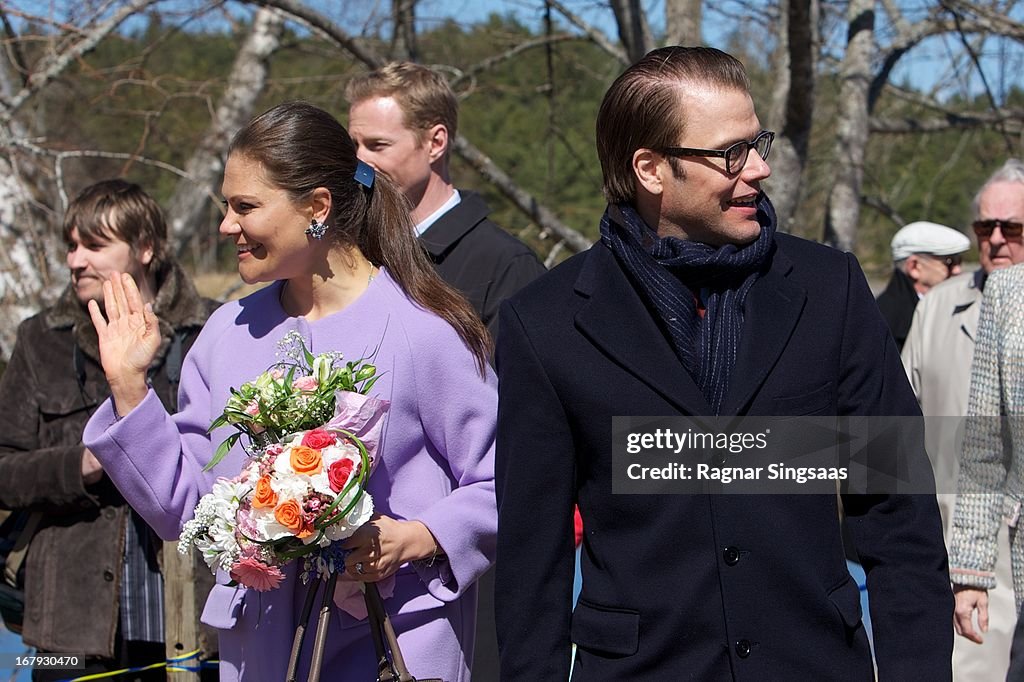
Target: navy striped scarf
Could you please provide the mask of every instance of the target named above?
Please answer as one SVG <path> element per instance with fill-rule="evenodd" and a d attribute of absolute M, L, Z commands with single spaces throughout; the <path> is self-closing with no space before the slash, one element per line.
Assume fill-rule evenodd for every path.
<path fill-rule="evenodd" d="M 744 246 L 728 245 L 717 247 L 672 237 L 661 238 L 645 224 L 632 206 L 625 204 L 609 206 L 601 220 L 601 238 L 628 271 L 657 317 L 677 355 L 717 415 L 726 394 L 738 353 L 743 323 L 743 302 L 754 282 L 767 268 L 773 248 L 776 223 L 775 211 L 763 192 L 757 200 L 758 216 L 762 229 L 757 240 Z M 699 295 L 705 310 L 703 317 L 698 312 L 696 299 Z"/>

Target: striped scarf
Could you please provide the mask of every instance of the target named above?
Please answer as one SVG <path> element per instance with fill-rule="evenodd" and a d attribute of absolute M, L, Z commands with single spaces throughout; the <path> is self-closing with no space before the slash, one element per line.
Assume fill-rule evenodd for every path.
<path fill-rule="evenodd" d="M 729 245 L 718 247 L 672 237 L 661 238 L 645 224 L 632 206 L 624 203 L 608 207 L 600 223 L 601 238 L 631 275 L 648 304 L 654 311 L 677 355 L 717 416 L 729 386 L 731 373 L 737 357 L 743 322 L 743 302 L 754 282 L 767 268 L 773 248 L 776 220 L 774 209 L 763 192 L 757 200 L 758 218 L 762 228 L 759 238 L 746 246 Z M 698 297 L 704 308 L 703 316 L 698 309 Z"/>

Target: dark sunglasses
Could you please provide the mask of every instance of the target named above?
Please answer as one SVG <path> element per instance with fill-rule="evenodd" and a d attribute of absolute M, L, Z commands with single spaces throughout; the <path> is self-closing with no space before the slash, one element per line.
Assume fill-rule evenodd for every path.
<path fill-rule="evenodd" d="M 989 238 L 997 227 L 1000 229 L 1004 237 L 1008 239 L 1016 239 L 1021 237 L 1024 232 L 1024 224 L 1019 222 L 996 219 L 989 219 L 987 220 L 977 220 L 972 223 L 972 227 L 976 235 L 980 238 Z"/>
<path fill-rule="evenodd" d="M 770 131 L 762 131 L 752 140 L 738 142 L 723 150 L 716 150 L 681 147 L 665 147 L 655 150 L 665 155 L 677 157 L 693 156 L 712 157 L 721 157 L 725 159 L 727 175 L 733 175 L 739 173 L 743 168 L 747 160 L 750 149 L 755 149 L 758 153 L 762 160 L 766 160 L 770 152 L 775 133 Z"/>
<path fill-rule="evenodd" d="M 962 255 L 958 254 L 947 256 L 942 256 L 931 254 L 920 254 L 928 257 L 945 266 L 948 272 L 952 273 L 955 268 L 962 265 Z"/>

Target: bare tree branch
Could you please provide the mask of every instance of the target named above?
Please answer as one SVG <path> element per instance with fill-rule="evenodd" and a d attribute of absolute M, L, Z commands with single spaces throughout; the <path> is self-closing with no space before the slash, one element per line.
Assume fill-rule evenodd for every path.
<path fill-rule="evenodd" d="M 386 63 L 385 59 L 350 35 L 321 14 L 307 7 L 297 0 L 242 0 L 258 5 L 277 8 L 285 12 L 346 50 L 357 59 L 371 68 L 376 68 Z"/>
<path fill-rule="evenodd" d="M 454 90 L 465 81 L 473 78 L 477 75 L 521 54 L 529 50 L 555 43 L 577 40 L 581 40 L 580 36 L 564 33 L 547 35 L 524 41 L 503 52 L 489 57 L 466 69 L 457 72 L 454 78 L 449 80 L 450 85 Z"/>
<path fill-rule="evenodd" d="M 159 0 L 132 0 L 111 17 L 88 29 L 82 39 L 70 49 L 59 53 L 46 60 L 42 68 L 32 73 L 28 78 L 27 84 L 7 102 L 0 101 L 0 126 L 7 125 L 13 116 L 30 97 L 56 78 L 72 63 L 92 50 L 127 18 L 153 4 Z"/>
<path fill-rule="evenodd" d="M 864 196 L 860 198 L 863 205 L 870 207 L 882 215 L 892 220 L 894 224 L 898 226 L 906 224 L 906 222 L 894 207 L 885 202 L 881 198 Z"/>
<path fill-rule="evenodd" d="M 552 212 L 541 204 L 531 195 L 523 190 L 504 172 L 459 133 L 453 141 L 452 149 L 482 176 L 494 185 L 520 209 L 542 228 L 559 236 L 573 251 L 578 252 L 590 247 L 592 243 L 577 231 L 561 222 Z"/>
<path fill-rule="evenodd" d="M 939 133 L 952 130 L 989 129 L 995 126 L 1001 126 L 1007 133 L 1018 135 L 1024 132 L 1024 112 L 1019 111 L 1013 114 L 1006 114 L 1004 109 L 996 112 L 950 112 L 944 117 L 926 119 L 918 117 L 896 118 L 874 118 L 870 120 L 869 128 L 872 133 L 884 134 Z"/>
<path fill-rule="evenodd" d="M 581 30 L 598 46 L 626 66 L 632 63 L 626 52 L 620 47 L 611 42 L 602 32 L 594 27 L 556 0 L 550 0 L 551 7 L 560 13 L 567 21 Z"/>
<path fill-rule="evenodd" d="M 48 157 L 53 159 L 54 169 L 54 175 L 61 203 L 61 213 L 65 210 L 69 202 L 63 180 L 63 164 L 65 160 L 79 158 L 100 158 L 138 162 L 170 172 L 183 178 L 189 177 L 186 171 L 171 164 L 137 154 L 107 151 L 103 150 L 55 150 L 42 147 L 28 140 L 21 139 L 8 141 L 11 148 L 21 148 L 39 157 Z"/>

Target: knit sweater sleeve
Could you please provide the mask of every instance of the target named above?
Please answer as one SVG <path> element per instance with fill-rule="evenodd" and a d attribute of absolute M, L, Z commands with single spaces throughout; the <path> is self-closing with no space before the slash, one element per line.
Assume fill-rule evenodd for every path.
<path fill-rule="evenodd" d="M 1003 461 L 1003 449 L 1005 421 L 999 417 L 1004 412 L 1000 374 L 1002 362 L 1002 327 L 1006 310 L 1001 278 L 993 274 L 988 281 L 982 305 L 976 348 L 972 365 L 967 421 L 958 484 L 958 495 L 953 520 L 953 531 L 950 553 L 951 579 L 954 583 L 989 589 L 996 587 L 994 568 L 996 560 L 998 527 L 1003 513 L 1006 471 Z"/>

